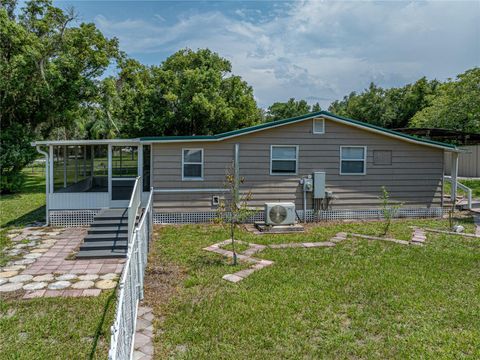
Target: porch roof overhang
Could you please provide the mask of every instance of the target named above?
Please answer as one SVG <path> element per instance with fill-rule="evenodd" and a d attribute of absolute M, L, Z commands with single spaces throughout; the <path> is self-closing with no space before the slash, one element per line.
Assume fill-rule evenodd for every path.
<path fill-rule="evenodd" d="M 32 146 L 45 146 L 54 145 L 52 146 L 61 145 L 66 145 L 64 146 L 73 145 L 110 145 L 108 144 L 114 145 L 129 144 L 133 145 L 136 144 L 140 144 L 141 142 L 139 138 L 135 138 L 133 139 L 112 139 L 90 140 L 52 140 L 36 141 L 31 143 Z"/>

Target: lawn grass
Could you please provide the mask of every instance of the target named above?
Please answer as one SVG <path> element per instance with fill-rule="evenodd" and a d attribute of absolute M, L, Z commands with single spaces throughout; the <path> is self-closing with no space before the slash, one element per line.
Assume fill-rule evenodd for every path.
<path fill-rule="evenodd" d="M 115 296 L 112 290 L 102 293 L 99 297 L 79 298 L 43 298 L 28 300 L 9 300 L 3 301 L 0 297 L 0 359 L 107 359 L 110 336 L 110 327 L 113 321 L 115 305 Z"/>
<path fill-rule="evenodd" d="M 10 296 L 4 294 L 0 295 L 0 359 L 107 359 L 110 339 L 110 327 L 113 321 L 116 300 L 114 291 L 108 291 L 103 293 L 98 297 L 68 298 L 43 298 L 27 300 L 19 300 L 20 295 Z M 13 195 L 2 195 L 0 199 L 0 267 L 9 260 L 1 250 L 11 242 L 5 235 L 9 228 L 21 227 L 34 221 L 45 219 L 45 185 L 43 173 L 39 172 L 32 173 L 30 168 L 24 172 L 28 177 L 25 186 L 21 193 Z"/>
<path fill-rule="evenodd" d="M 480 240 L 440 234 L 428 233 L 426 247 L 408 246 L 385 242 L 350 239 L 331 248 L 267 250 L 255 256 L 274 261 L 274 265 L 259 271 L 236 285 L 222 280 L 222 275 L 234 272 L 248 265 L 232 267 L 229 260 L 201 249 L 206 246 L 227 239 L 229 233 L 217 225 L 193 226 L 168 226 L 159 228 L 152 248 L 147 276 L 146 301 L 154 307 L 156 335 L 155 342 L 156 358 L 201 359 L 222 359 L 377 358 L 480 358 L 479 338 L 480 266 Z M 323 223 L 302 234 L 256 236 L 243 231 L 238 233 L 238 239 L 262 244 L 300 241 L 305 242 L 327 240 L 338 231 L 351 231 L 367 234 L 381 233 L 381 223 L 366 223 Z M 394 222 L 389 236 L 408 239 L 412 225 L 447 228 L 447 220 L 403 220 Z M 159 277 L 163 277 L 170 288 L 158 287 Z M 461 222 L 472 232 L 471 218 Z"/>
<path fill-rule="evenodd" d="M 461 179 L 463 180 L 459 180 L 459 182 L 473 190 L 472 191 L 472 197 L 475 198 L 480 199 L 480 180 L 476 180 L 470 179 L 472 180 Z M 451 192 L 451 185 L 449 182 L 445 182 L 445 194 L 450 194 Z M 464 191 L 460 188 L 458 188 L 458 192 L 463 195 Z"/>
<path fill-rule="evenodd" d="M 5 247 L 10 244 L 10 240 L 6 236 L 6 232 L 11 228 L 24 226 L 35 221 L 40 221 L 45 219 L 45 179 L 44 172 L 39 169 L 32 174 L 31 169 L 27 169 L 23 172 L 26 176 L 26 181 L 24 187 L 20 193 L 16 194 L 0 195 L 0 267 L 4 264 L 6 260 L 1 251 Z"/>

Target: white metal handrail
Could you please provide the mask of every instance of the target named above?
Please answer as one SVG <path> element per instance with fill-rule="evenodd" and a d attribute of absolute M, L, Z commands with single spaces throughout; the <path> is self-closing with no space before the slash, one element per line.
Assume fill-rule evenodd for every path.
<path fill-rule="evenodd" d="M 461 183 L 457 180 L 456 182 L 457 188 L 459 188 L 466 192 L 467 198 L 467 207 L 468 209 L 472 209 L 472 189 L 471 189 L 463 184 Z M 454 185 L 453 178 L 452 180 L 451 176 L 444 176 L 444 179 L 449 182 L 453 187 Z M 453 190 L 452 188 L 452 192 L 455 193 L 457 192 L 453 191 Z M 456 199 L 454 199 L 454 202 L 456 202 Z"/>
<path fill-rule="evenodd" d="M 142 218 L 129 239 L 129 245 L 125 264 L 119 284 L 119 290 L 115 318 L 114 322 L 111 328 L 111 343 L 109 353 L 109 360 L 126 360 L 132 358 L 134 346 L 134 339 L 138 306 L 139 301 L 143 299 L 144 275 L 147 263 L 147 258 L 150 241 L 153 229 L 153 191 L 151 189 L 147 203 Z"/>
<path fill-rule="evenodd" d="M 140 177 L 136 177 L 132 193 L 128 207 L 127 211 L 128 215 L 128 240 L 131 240 L 132 233 L 135 223 L 137 214 L 141 204 L 141 197 L 142 193 L 140 183 Z"/>

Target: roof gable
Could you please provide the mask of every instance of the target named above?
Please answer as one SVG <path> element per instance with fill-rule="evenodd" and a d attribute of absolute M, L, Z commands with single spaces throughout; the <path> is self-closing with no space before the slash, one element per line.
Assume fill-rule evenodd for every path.
<path fill-rule="evenodd" d="M 399 132 L 363 122 L 336 115 L 326 111 L 320 111 L 291 118 L 273 121 L 252 126 L 215 135 L 189 136 L 175 136 L 143 137 L 139 140 L 143 142 L 181 142 L 204 141 L 219 141 L 238 136 L 256 132 L 289 124 L 315 118 L 320 117 L 359 128 L 382 135 L 417 144 L 444 149 L 451 151 L 456 151 L 456 146 L 449 144 L 421 138 Z"/>

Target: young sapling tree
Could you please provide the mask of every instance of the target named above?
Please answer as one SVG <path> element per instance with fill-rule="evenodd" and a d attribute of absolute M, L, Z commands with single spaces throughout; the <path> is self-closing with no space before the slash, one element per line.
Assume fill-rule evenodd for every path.
<path fill-rule="evenodd" d="M 381 202 L 382 206 L 382 212 L 384 220 L 384 223 L 382 236 L 386 236 L 388 232 L 391 225 L 392 218 L 395 216 L 403 204 L 401 203 L 392 203 L 390 200 L 390 195 L 385 186 L 382 186 L 382 193 L 380 197 Z"/>
<path fill-rule="evenodd" d="M 233 256 L 233 265 L 237 265 L 237 256 L 235 248 L 235 231 L 237 226 L 242 223 L 254 214 L 256 211 L 249 208 L 248 203 L 252 197 L 251 191 L 241 193 L 239 188 L 245 181 L 245 177 L 240 177 L 236 168 L 233 160 L 231 164 L 227 169 L 226 167 L 224 187 L 227 189 L 225 198 L 220 200 L 217 217 L 218 221 L 228 226 L 229 228 L 231 240 Z"/>

